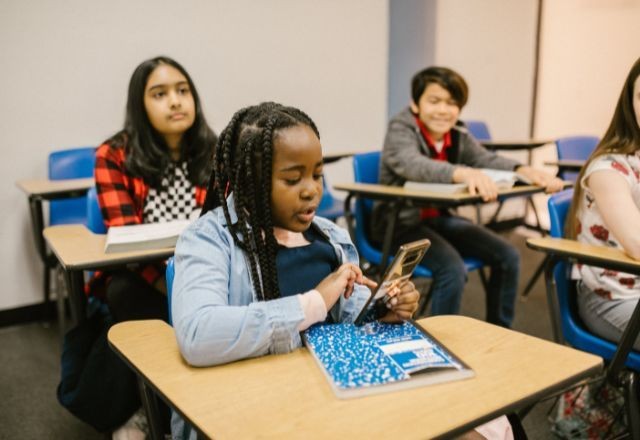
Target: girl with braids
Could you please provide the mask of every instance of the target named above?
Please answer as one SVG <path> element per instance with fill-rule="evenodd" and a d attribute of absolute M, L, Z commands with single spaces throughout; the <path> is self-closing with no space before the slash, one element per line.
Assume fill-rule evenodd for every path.
<path fill-rule="evenodd" d="M 603 138 L 582 169 L 576 185 L 567 223 L 567 235 L 582 242 L 621 249 L 633 258 L 640 260 L 640 234 L 637 229 L 640 224 L 640 58 L 632 67 L 625 81 L 610 124 Z M 578 279 L 578 300 L 579 312 L 587 327 L 604 338 L 615 342 L 619 340 L 640 298 L 640 276 L 583 265 L 576 265 L 573 269 L 573 276 Z M 640 336 L 634 343 L 634 350 L 640 350 Z"/>
<path fill-rule="evenodd" d="M 364 277 L 358 265 L 358 256 L 347 232 L 328 220 L 314 216 L 322 195 L 323 163 L 318 131 L 312 120 L 299 110 L 274 103 L 264 103 L 238 111 L 221 134 L 216 150 L 208 192 L 201 218 L 183 232 L 176 247 L 175 260 L 176 273 L 173 287 L 172 308 L 173 323 L 183 356 L 190 364 L 198 366 L 214 365 L 272 353 L 286 353 L 301 345 L 300 332 L 314 323 L 329 319 L 335 322 L 354 320 L 375 283 Z M 392 322 L 409 319 L 417 307 L 418 293 L 410 281 L 396 292 L 389 310 L 381 319 Z"/>
<path fill-rule="evenodd" d="M 375 283 L 363 276 L 358 264 L 357 252 L 347 232 L 328 220 L 314 216 L 322 195 L 323 162 L 318 130 L 311 119 L 299 110 L 274 103 L 263 103 L 237 112 L 221 134 L 216 150 L 207 196 L 200 219 L 182 233 L 176 248 L 172 304 L 173 323 L 181 352 L 188 364 L 199 366 L 209 366 L 262 355 L 289 352 L 302 345 L 299 332 L 320 321 L 349 322 L 355 319 Z M 398 322 L 411 318 L 417 307 L 419 294 L 410 280 L 395 290 L 387 308 L 377 309 L 375 318 L 385 322 Z M 175 413 L 171 427 L 174 438 L 197 437 Z M 497 421 L 498 429 L 508 426 L 503 417 Z M 480 438 L 478 432 L 472 430 L 465 438 Z M 477 429 L 495 429 L 496 421 Z"/>
<path fill-rule="evenodd" d="M 124 128 L 99 147 L 96 153 L 95 177 L 99 203 L 106 226 L 161 222 L 187 219 L 204 203 L 210 161 L 217 137 L 208 126 L 202 111 L 198 95 L 191 78 L 182 66 L 168 57 L 157 57 L 140 63 L 130 79 Z M 91 292 L 100 296 L 101 290 L 106 290 L 107 303 L 115 321 L 156 318 L 166 320 L 168 316 L 164 279 L 165 261 L 146 265 L 134 271 L 124 269 L 93 280 L 90 286 Z"/>

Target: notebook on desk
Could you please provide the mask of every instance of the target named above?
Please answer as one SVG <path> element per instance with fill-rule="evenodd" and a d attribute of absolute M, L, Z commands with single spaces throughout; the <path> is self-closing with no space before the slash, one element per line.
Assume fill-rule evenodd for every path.
<path fill-rule="evenodd" d="M 426 182 L 406 181 L 404 185 L 405 189 L 448 194 L 455 194 L 467 192 L 467 184 L 463 183 L 436 183 Z M 530 180 L 524 176 L 513 171 L 500 170 L 494 169 L 482 168 L 480 170 L 491 178 L 499 189 L 503 190 L 508 189 L 519 183 L 526 184 L 533 184 Z"/>
<path fill-rule="evenodd" d="M 431 335 L 410 321 L 400 324 L 386 324 L 375 321 L 361 326 L 350 324 L 324 324 L 312 326 L 303 333 L 305 343 L 326 376 L 335 394 L 340 398 L 349 398 L 468 378 L 474 375 L 473 371 Z"/>
<path fill-rule="evenodd" d="M 181 220 L 168 222 L 130 225 L 110 227 L 108 231 L 105 246 L 105 253 L 128 252 L 175 247 L 180 234 L 191 222 L 191 220 Z"/>

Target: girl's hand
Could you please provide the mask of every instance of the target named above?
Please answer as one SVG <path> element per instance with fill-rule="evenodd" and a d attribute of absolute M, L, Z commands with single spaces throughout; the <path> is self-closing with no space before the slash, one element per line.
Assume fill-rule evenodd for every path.
<path fill-rule="evenodd" d="M 391 323 L 395 323 L 410 319 L 418 308 L 418 303 L 420 295 L 412 282 L 408 280 L 388 293 L 392 298 L 386 303 L 389 310 L 380 320 L 382 322 Z"/>
<path fill-rule="evenodd" d="M 374 288 L 378 284 L 363 275 L 362 271 L 357 265 L 350 263 L 346 263 L 341 265 L 338 269 L 329 275 L 314 288 L 321 294 L 328 311 L 330 310 L 342 294 L 348 299 L 353 292 L 355 283 L 365 285 L 370 288 Z"/>
<path fill-rule="evenodd" d="M 544 187 L 546 193 L 552 193 L 557 192 L 563 189 L 564 185 L 562 180 L 546 172 L 529 166 L 524 165 L 517 168 L 516 172 L 529 179 L 535 185 Z"/>
<path fill-rule="evenodd" d="M 495 201 L 498 195 L 498 189 L 494 181 L 486 174 L 480 170 L 466 167 L 457 167 L 454 172 L 452 179 L 454 183 L 463 183 L 467 184 L 469 193 L 473 195 L 479 194 L 484 202 Z"/>

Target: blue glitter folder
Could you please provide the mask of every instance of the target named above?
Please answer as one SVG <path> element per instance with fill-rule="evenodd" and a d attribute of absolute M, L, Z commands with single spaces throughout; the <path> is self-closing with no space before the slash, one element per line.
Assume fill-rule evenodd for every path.
<path fill-rule="evenodd" d="M 373 322 L 360 326 L 350 324 L 325 324 L 312 326 L 302 334 L 306 345 L 327 376 L 334 391 L 339 398 L 348 398 L 467 378 L 474 375 L 473 371 L 432 336 L 412 322 L 406 322 L 402 324 L 385 324 L 377 322 Z"/>

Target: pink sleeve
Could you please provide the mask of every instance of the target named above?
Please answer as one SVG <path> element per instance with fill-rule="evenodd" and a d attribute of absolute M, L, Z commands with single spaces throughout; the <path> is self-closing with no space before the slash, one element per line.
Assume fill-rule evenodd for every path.
<path fill-rule="evenodd" d="M 314 289 L 302 294 L 297 295 L 305 317 L 304 319 L 298 327 L 298 331 L 302 331 L 305 330 L 312 325 L 325 319 L 327 314 L 327 311 L 325 303 L 320 293 Z"/>

